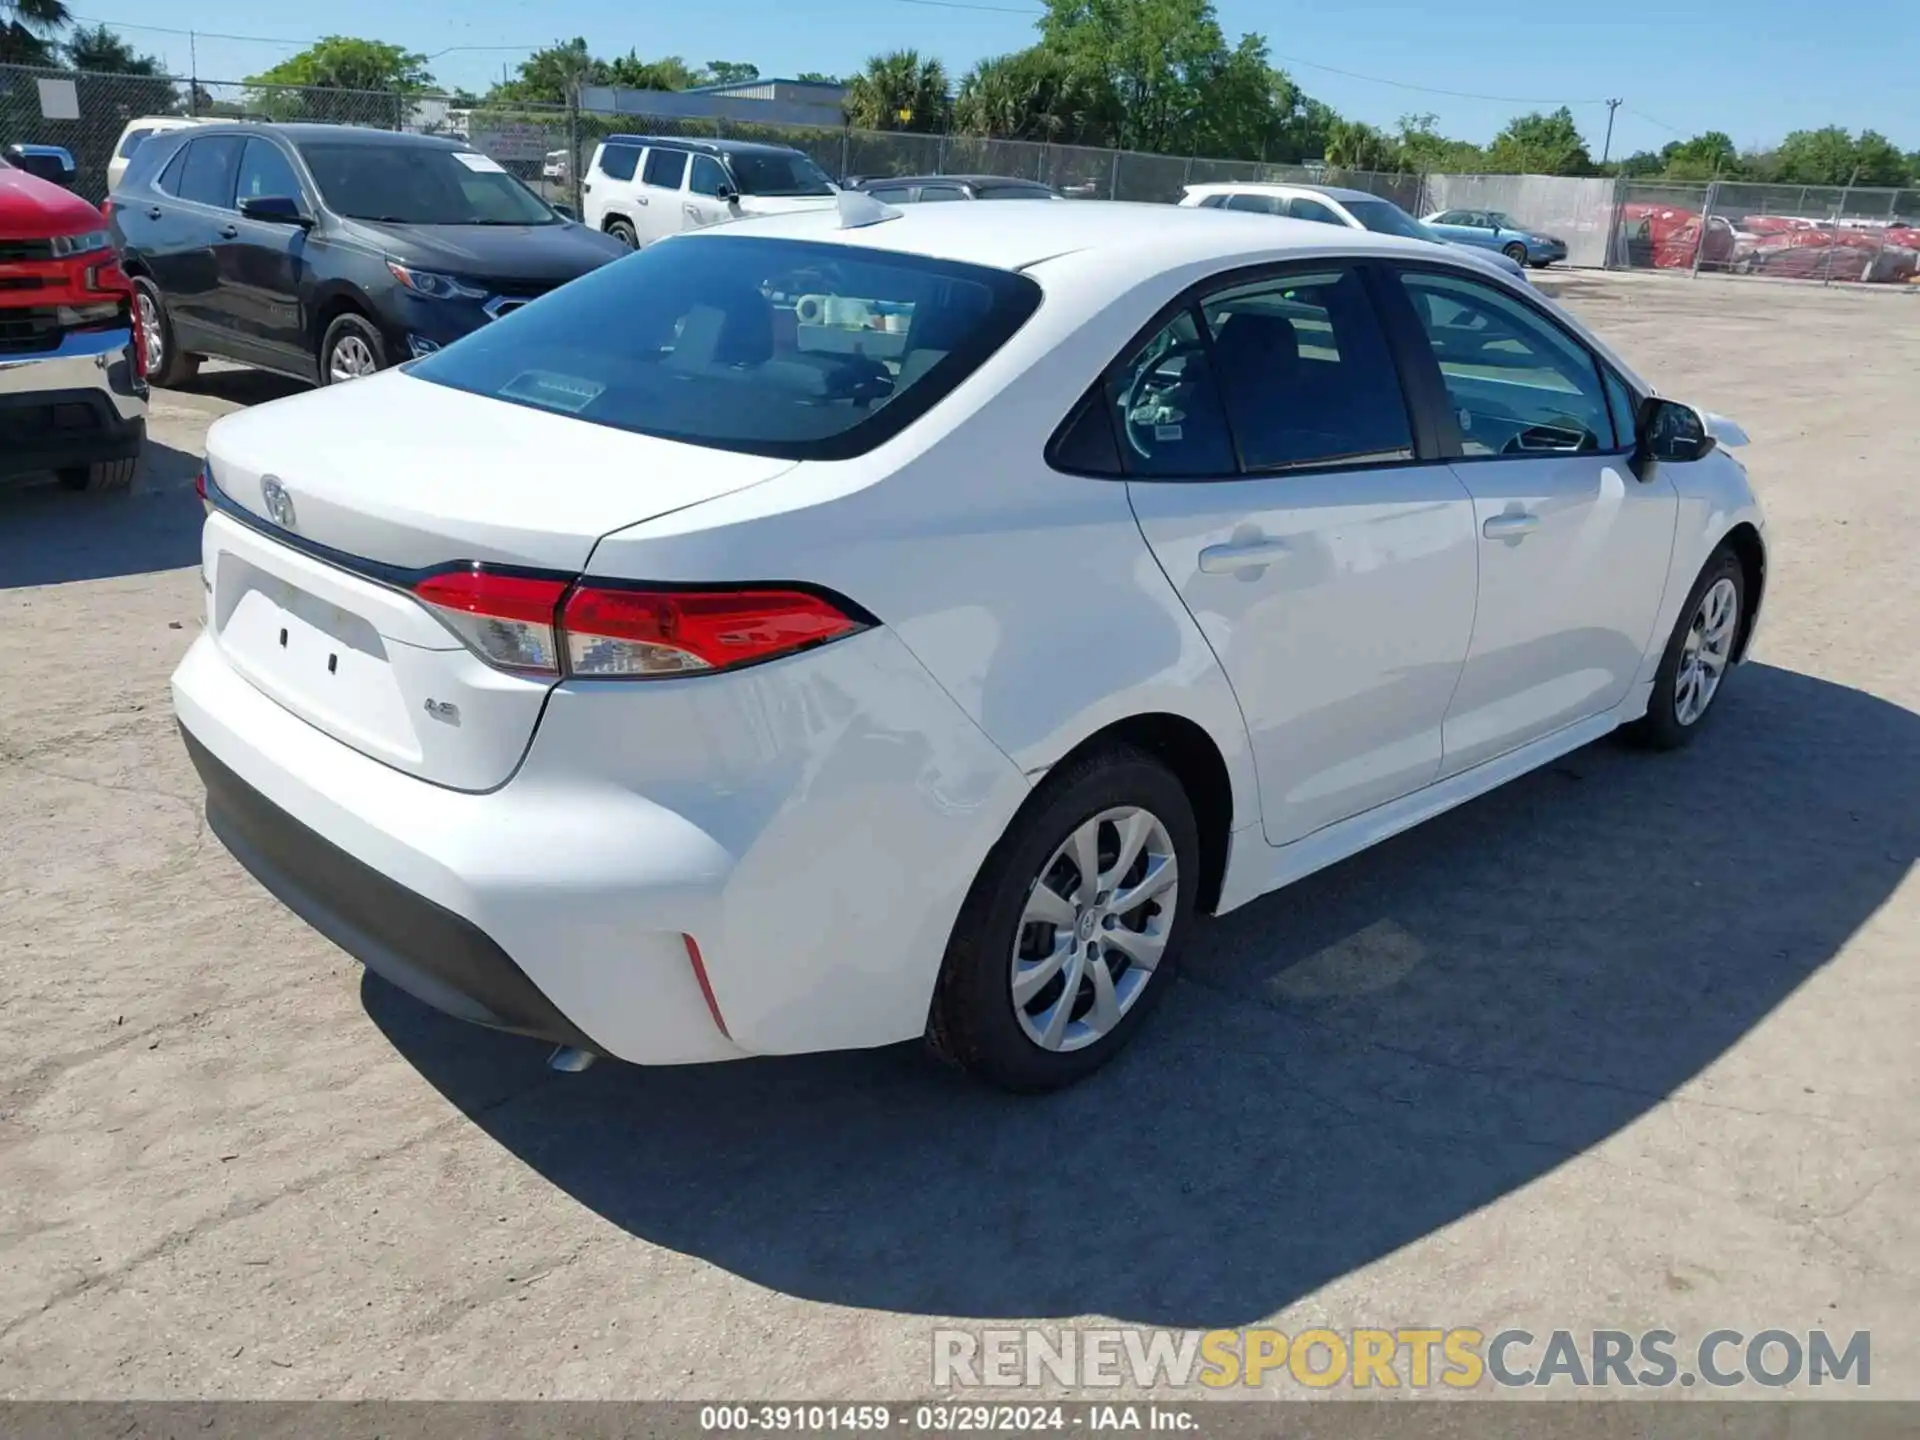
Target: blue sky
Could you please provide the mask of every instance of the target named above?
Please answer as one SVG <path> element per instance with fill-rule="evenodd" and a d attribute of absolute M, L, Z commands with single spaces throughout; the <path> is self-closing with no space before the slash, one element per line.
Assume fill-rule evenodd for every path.
<path fill-rule="evenodd" d="M 1215 0 L 1230 39 L 1249 29 L 1264 33 L 1278 63 L 1314 94 L 1350 115 L 1390 126 L 1402 113 L 1434 112 L 1446 133 L 1484 142 L 1515 112 L 1569 102 L 1597 158 L 1606 121 L 1604 97 L 1623 97 L 1612 142 L 1616 156 L 1711 127 L 1727 130 L 1742 147 L 1826 124 L 1879 128 L 1904 149 L 1920 148 L 1920 87 L 1910 82 L 1920 9 L 1879 0 L 1823 13 L 1791 0 L 1666 0 L 1641 12 L 1609 0 L 1573 5 L 1516 5 L 1510 0 L 1389 0 L 1385 4 L 1279 6 L 1268 0 Z M 951 8 L 915 0 L 711 0 L 659 5 L 623 0 L 337 0 L 310 8 L 243 0 L 69 0 L 86 20 L 104 19 L 181 74 L 189 64 L 189 40 L 165 30 L 194 30 L 201 77 L 239 80 L 298 48 L 219 36 L 255 36 L 300 43 L 329 32 L 379 38 L 438 56 L 429 65 L 440 82 L 479 88 L 532 47 L 580 33 L 597 52 L 752 61 L 768 74 L 851 71 L 872 52 L 910 45 L 941 58 L 956 75 L 978 58 L 1031 43 L 1029 0 L 976 0 L 1019 13 Z"/>

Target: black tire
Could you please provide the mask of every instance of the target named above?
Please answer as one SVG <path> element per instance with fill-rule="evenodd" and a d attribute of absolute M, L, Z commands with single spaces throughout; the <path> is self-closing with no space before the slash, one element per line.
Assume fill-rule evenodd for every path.
<path fill-rule="evenodd" d="M 163 388 L 171 388 L 191 379 L 199 372 L 201 357 L 180 352 L 176 346 L 174 336 L 161 293 L 153 281 L 143 276 L 134 278 L 137 305 L 142 298 L 148 303 L 160 346 L 159 364 L 148 363 L 146 377 L 150 384 Z"/>
<path fill-rule="evenodd" d="M 631 249 L 639 249 L 636 233 L 631 223 L 623 219 L 616 218 L 607 222 L 605 232 Z"/>
<path fill-rule="evenodd" d="M 986 860 L 960 911 L 943 963 L 930 1014 L 927 1039 L 935 1054 L 993 1085 L 1018 1093 L 1040 1093 L 1073 1084 L 1117 1055 L 1169 987 L 1190 924 L 1199 875 L 1199 838 L 1191 803 L 1179 780 L 1155 758 L 1133 747 L 1116 746 L 1080 759 L 1053 774 L 1026 804 Z M 1012 989 L 1014 947 L 1021 941 L 1023 911 L 1056 850 L 1086 821 L 1122 805 L 1143 808 L 1165 828 L 1177 875 L 1172 915 L 1159 961 L 1131 1004 L 1107 1032 L 1078 1050 L 1049 1050 L 1028 1036 L 1016 1012 Z M 1087 978 L 1067 1015 L 1076 1019 L 1091 1006 L 1092 980 Z M 1108 948 L 1117 966 L 1125 958 Z"/>
<path fill-rule="evenodd" d="M 1504 253 L 1515 262 L 1524 266 L 1529 263 L 1528 252 L 1523 244 L 1516 242 L 1504 247 Z"/>
<path fill-rule="evenodd" d="M 336 354 L 343 347 L 355 341 L 364 346 L 373 363 L 372 373 L 386 369 L 391 363 L 385 342 L 377 328 L 359 313 L 347 312 L 336 317 L 325 331 L 318 357 L 319 383 L 324 386 L 342 382 L 348 378 L 363 378 L 359 376 L 334 378 L 333 372 Z"/>
<path fill-rule="evenodd" d="M 1744 569 L 1731 549 L 1723 546 L 1710 557 L 1688 595 L 1668 643 L 1656 676 L 1646 715 L 1624 728 L 1625 737 L 1642 747 L 1657 750 L 1674 750 L 1691 743 L 1715 712 L 1738 651 L 1747 621 Z M 1676 694 L 1689 638 L 1701 616 L 1702 601 L 1723 578 L 1732 581 L 1737 608 L 1733 621 L 1733 638 L 1720 680 L 1700 713 L 1683 723 L 1676 705 Z"/>
<path fill-rule="evenodd" d="M 138 467 L 138 458 L 121 459 L 95 462 L 88 465 L 61 468 L 55 473 L 60 486 L 73 491 L 127 491 L 131 486 Z"/>

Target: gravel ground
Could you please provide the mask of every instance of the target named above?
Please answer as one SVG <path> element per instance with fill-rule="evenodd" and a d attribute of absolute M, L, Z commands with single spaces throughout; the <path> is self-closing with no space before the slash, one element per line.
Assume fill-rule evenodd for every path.
<path fill-rule="evenodd" d="M 0 1394 L 15 1397 L 905 1397 L 930 1389 L 930 1332 L 946 1318 L 1208 1327 L 1258 1323 L 1551 1329 L 1872 1329 L 1875 1395 L 1920 1397 L 1916 1196 L 1920 790 L 1920 422 L 1920 297 L 1726 282 L 1597 277 L 1562 282 L 1566 297 L 1663 387 L 1748 423 L 1752 474 L 1771 518 L 1775 565 L 1756 662 L 1735 676 L 1711 733 L 1685 754 L 1650 758 L 1604 743 L 1207 928 L 1154 1026 L 1095 1082 L 1044 1102 L 1001 1099 L 924 1065 L 911 1049 L 684 1070 L 548 1073 L 542 1047 L 447 1022 L 376 981 L 268 898 L 211 837 L 169 711 L 165 679 L 201 623 L 192 472 L 210 419 L 288 387 L 233 370 L 156 399 L 148 478 L 131 499 L 16 489 L 0 506 L 0 1366 Z"/>

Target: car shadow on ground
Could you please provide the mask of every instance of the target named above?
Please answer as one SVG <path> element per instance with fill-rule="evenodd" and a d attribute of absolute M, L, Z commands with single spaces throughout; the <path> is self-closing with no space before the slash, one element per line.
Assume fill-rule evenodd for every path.
<path fill-rule="evenodd" d="M 311 384 L 263 370 L 224 364 L 218 368 L 203 369 L 194 376 L 168 388 L 171 392 L 223 400 L 241 406 L 252 406 L 302 393 L 314 388 Z"/>
<path fill-rule="evenodd" d="M 0 484 L 0 590 L 140 574 L 198 564 L 204 512 L 192 486 L 202 458 L 148 439 L 132 493 L 77 493 L 64 490 L 47 477 Z"/>
<path fill-rule="evenodd" d="M 363 1003 L 400 1052 L 484 1130 L 556 1186 L 630 1233 L 790 1294 L 843 1305 L 931 1315 L 1061 1318 L 1094 1313 L 1143 1324 L 1206 1327 L 1246 1324 L 1523 1186 L 1629 1124 L 1717 1059 L 1829 959 L 1898 886 L 1920 849 L 1920 716 L 1863 692 L 1757 663 L 1737 673 L 1710 728 L 1687 752 L 1649 756 L 1606 741 L 1197 932 L 1183 979 L 1128 1053 L 1080 1088 L 1044 1099 L 1007 1099 L 923 1062 L 915 1048 L 652 1071 L 605 1062 L 577 1077 L 544 1071 L 545 1047 L 449 1021 L 369 976 Z"/>

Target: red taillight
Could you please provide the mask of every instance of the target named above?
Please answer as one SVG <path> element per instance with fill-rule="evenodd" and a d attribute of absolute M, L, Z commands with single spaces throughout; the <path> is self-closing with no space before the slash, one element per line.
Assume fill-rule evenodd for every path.
<path fill-rule="evenodd" d="M 575 585 L 557 577 L 502 573 L 477 564 L 427 577 L 412 592 L 484 660 L 501 669 L 542 676 L 568 675 L 602 679 L 641 679 L 714 672 L 768 660 L 857 632 L 868 624 L 821 595 L 792 589 L 668 590 Z"/>
<path fill-rule="evenodd" d="M 702 955 L 694 938 L 689 934 L 683 934 L 683 939 L 693 972 L 712 1019 L 722 1035 L 731 1038 L 725 1021 L 719 1007 L 704 964 Z"/>
<path fill-rule="evenodd" d="M 501 669 L 558 677 L 560 649 L 555 630 L 556 611 L 569 586 L 565 580 L 498 573 L 476 567 L 432 576 L 414 586 L 414 594 L 483 659 Z"/>
<path fill-rule="evenodd" d="M 830 601 L 809 592 L 769 588 L 722 591 L 623 589 L 583 585 L 569 595 L 561 618 L 568 673 L 588 678 L 652 678 L 719 670 L 755 663 L 851 634 L 865 626 Z"/>
<path fill-rule="evenodd" d="M 195 491 L 207 512 L 211 513 L 213 506 L 208 491 L 209 480 L 207 466 L 203 463 L 202 468 L 196 474 L 194 484 Z M 136 343 L 136 354 L 140 353 L 142 347 Z"/>

